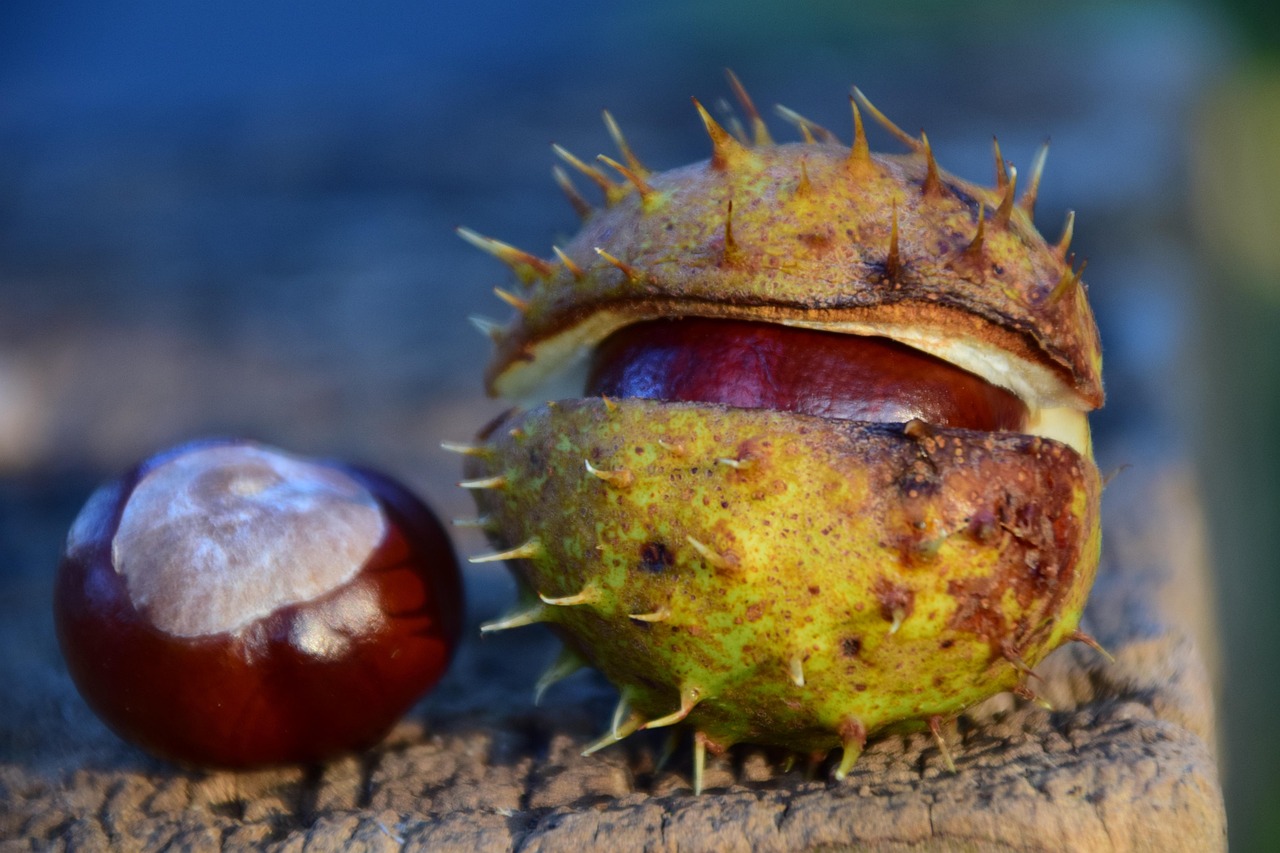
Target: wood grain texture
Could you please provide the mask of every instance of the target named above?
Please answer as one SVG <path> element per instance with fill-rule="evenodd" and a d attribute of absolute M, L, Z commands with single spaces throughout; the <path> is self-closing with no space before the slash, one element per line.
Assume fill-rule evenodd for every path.
<path fill-rule="evenodd" d="M 1052 712 L 1006 695 L 993 698 L 944 731 L 959 772 L 948 773 L 929 735 L 895 736 L 874 741 L 844 783 L 828 782 L 827 767 L 784 769 L 783 755 L 744 747 L 709 763 L 705 795 L 691 795 L 687 744 L 662 771 L 655 768 L 664 737 L 639 735 L 586 759 L 578 752 L 602 728 L 613 700 L 611 688 L 587 674 L 550 689 L 540 708 L 532 705 L 530 686 L 555 645 L 541 629 L 525 629 L 479 640 L 473 632 L 448 680 L 374 752 L 311 769 L 292 768 L 246 773 L 185 771 L 154 761 L 120 742 L 90 717 L 49 649 L 26 665 L 26 683 L 6 721 L 5 759 L 0 766 L 0 849 L 208 849 L 258 847 L 276 850 L 769 850 L 1210 850 L 1226 848 L 1225 822 L 1215 756 L 1213 630 L 1199 505 L 1187 471 L 1172 466 L 1122 474 L 1106 493 L 1104 563 L 1085 620 L 1118 660 L 1112 665 L 1084 645 L 1060 649 L 1038 668 Z M 473 577 L 473 623 L 505 607 L 510 592 L 499 574 Z"/>

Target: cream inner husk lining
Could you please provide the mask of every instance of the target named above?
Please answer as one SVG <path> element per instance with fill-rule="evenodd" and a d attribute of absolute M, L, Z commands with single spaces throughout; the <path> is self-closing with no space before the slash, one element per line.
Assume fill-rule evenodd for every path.
<path fill-rule="evenodd" d="M 1088 458 L 1091 454 L 1091 441 L 1086 412 L 1078 408 L 1078 397 L 1052 370 L 973 338 L 953 338 L 888 324 L 787 320 L 783 325 L 826 331 L 888 338 L 935 356 L 1013 393 L 1028 406 L 1029 420 L 1023 432 L 1063 442 Z M 582 396 L 590 354 L 598 343 L 620 327 L 658 317 L 638 317 L 605 310 L 553 338 L 540 342 L 535 348 L 535 361 L 512 366 L 494 382 L 497 393 L 531 403 Z"/>

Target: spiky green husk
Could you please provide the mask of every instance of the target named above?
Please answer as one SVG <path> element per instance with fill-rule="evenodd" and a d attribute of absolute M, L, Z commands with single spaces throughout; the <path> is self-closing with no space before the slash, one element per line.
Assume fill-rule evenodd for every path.
<path fill-rule="evenodd" d="M 516 310 L 510 323 L 477 322 L 497 348 L 486 378 L 492 393 L 522 397 L 566 376 L 608 335 L 630 324 L 663 317 L 731 318 L 885 337 L 934 355 L 1018 395 L 1028 407 L 1027 435 L 834 421 L 786 413 L 634 400 L 571 400 L 506 415 L 464 451 L 482 525 L 500 550 L 476 560 L 508 560 L 525 588 L 525 604 L 487 631 L 548 621 L 571 649 L 538 684 L 540 690 L 584 659 L 601 669 L 623 694 L 612 726 L 589 753 L 641 728 L 685 722 L 695 728 L 694 788 L 699 789 L 705 752 L 746 740 L 812 753 L 843 746 L 837 777 L 849 771 L 869 733 L 927 724 L 942 747 L 939 722 L 1004 689 L 1034 697 L 1026 682 L 1031 667 L 1068 638 L 1093 642 L 1075 631 L 1099 560 L 1099 490 L 1085 413 L 1103 403 L 1099 339 L 1079 270 L 1069 254 L 1073 216 L 1056 244 L 1047 244 L 1030 222 L 1046 150 L 1040 150 L 1018 197 L 1018 177 L 996 148 L 996 186 L 982 188 L 941 171 L 926 137 L 904 134 L 855 90 L 857 103 L 911 150 L 904 156 L 871 154 L 857 104 L 852 145 L 787 110 L 806 143 L 776 145 L 736 78 L 730 77 L 752 132 L 730 133 L 695 102 L 713 146 L 710 160 L 666 172 L 647 171 L 605 114 L 622 160 L 600 159 L 620 180 L 556 147 L 562 160 L 603 189 L 604 206 L 593 206 L 556 170 L 584 227 L 548 260 L 461 228 L 461 236 L 510 265 L 522 285 L 497 294 Z"/>
<path fill-rule="evenodd" d="M 648 401 L 571 400 L 509 415 L 483 435 L 484 446 L 468 459 L 468 475 L 490 486 L 476 491 L 491 537 L 505 549 L 531 594 L 523 620 L 550 622 L 570 645 L 620 687 L 639 724 L 686 721 L 715 746 L 751 741 L 807 752 L 845 745 L 881 730 L 950 715 L 1025 680 L 1025 672 L 1075 631 L 1098 559 L 1099 478 L 1093 463 L 1062 443 L 1024 435 L 834 421 L 789 413 Z"/>
<path fill-rule="evenodd" d="M 949 175 L 923 154 L 854 156 L 842 145 L 793 143 L 743 149 L 724 167 L 713 160 L 647 176 L 644 193 L 630 188 L 606 208 L 594 211 L 560 253 L 558 263 L 544 262 L 519 295 L 518 324 L 491 329 L 498 349 L 488 373 L 494 392 L 504 395 L 522 395 L 614 330 L 631 323 L 677 315 L 744 319 L 886 335 L 951 361 L 960 340 L 1016 361 L 1018 369 L 985 376 L 1040 405 L 1091 407 L 1101 404 L 1100 349 L 1089 306 L 1076 274 L 1058 247 L 1048 245 L 1035 230 L 1027 211 L 1013 204 L 1014 187 L 985 188 Z M 982 375 L 982 361 L 961 365 Z"/>

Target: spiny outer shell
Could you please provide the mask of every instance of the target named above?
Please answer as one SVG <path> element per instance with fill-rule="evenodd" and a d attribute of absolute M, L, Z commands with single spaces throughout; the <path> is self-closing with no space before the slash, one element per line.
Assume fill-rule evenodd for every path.
<path fill-rule="evenodd" d="M 1041 407 L 1062 406 L 1086 410 L 1102 405 L 1100 341 L 1081 287 L 1051 296 L 1067 268 L 1063 258 L 1038 235 L 1025 211 L 1015 205 L 1006 224 L 996 217 L 1004 192 L 973 185 L 943 172 L 933 190 L 926 186 L 927 163 L 922 154 L 851 159 L 848 149 L 835 144 L 789 144 L 743 148 L 731 164 L 719 167 L 710 161 L 647 176 L 653 192 L 628 191 L 607 207 L 594 212 L 564 251 L 583 275 L 564 267 L 532 284 L 520 322 L 498 339 L 498 353 L 486 376 L 492 393 L 519 397 L 585 353 L 617 327 L 647 319 L 686 315 L 797 323 L 888 335 L 954 362 L 953 344 L 966 341 L 1013 362 L 1012 369 L 983 372 L 983 363 L 961 364 Z M 898 221 L 901 264 L 892 272 L 885 262 L 895 215 Z M 986 211 L 981 250 L 970 251 L 981 209 Z M 634 277 L 596 253 L 597 247 L 629 266 Z M 731 201 L 731 245 L 724 239 Z"/>
<path fill-rule="evenodd" d="M 902 723 L 956 713 L 991 694 L 1014 687 L 1023 677 L 1011 660 L 1033 665 L 1075 630 L 1099 559 L 1099 481 L 1095 465 L 1064 444 L 1025 435 L 834 421 L 788 413 L 636 400 L 589 399 L 512 413 L 485 431 L 486 452 L 467 460 L 470 477 L 504 476 L 505 487 L 476 494 L 495 541 L 507 546 L 537 539 L 542 553 L 513 563 L 531 591 L 553 598 L 589 591 L 596 600 L 574 606 L 547 606 L 547 616 L 566 640 L 624 690 L 634 708 L 651 720 L 676 710 L 682 690 L 696 688 L 700 702 L 687 719 L 714 743 L 757 742 L 804 750 L 833 748 L 852 719 L 870 733 Z M 584 459 L 601 471 L 630 472 L 606 481 L 586 471 Z M 652 623 L 628 617 L 665 611 L 667 618 Z M 801 661 L 803 687 L 793 677 L 792 659 Z M 708 559 L 689 537 L 711 549 Z"/>

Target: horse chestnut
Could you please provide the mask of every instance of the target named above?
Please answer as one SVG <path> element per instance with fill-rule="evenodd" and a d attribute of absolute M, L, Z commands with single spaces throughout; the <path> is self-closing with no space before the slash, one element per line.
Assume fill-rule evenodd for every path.
<path fill-rule="evenodd" d="M 935 425 L 987 430 L 1020 430 L 1027 421 L 1027 407 L 1016 396 L 938 358 L 884 338 L 844 335 L 816 330 L 742 321 L 687 318 L 634 324 L 617 331 L 597 347 L 585 392 L 613 397 L 715 403 L 744 408 L 765 408 L 847 420 L 903 423 L 915 418 Z"/>
<path fill-rule="evenodd" d="M 461 582 L 449 540 L 435 516 L 406 488 L 381 474 L 355 466 L 304 459 L 249 442 L 203 441 L 158 454 L 94 493 L 73 524 L 55 582 L 54 612 L 58 637 L 72 679 L 91 708 L 120 736 L 157 755 L 182 763 L 230 767 L 317 761 L 341 752 L 371 747 L 444 672 L 459 638 L 462 615 Z"/>
<path fill-rule="evenodd" d="M 1044 151 L 1022 184 L 997 150 L 994 188 L 967 182 L 939 168 L 927 138 L 907 135 L 854 91 L 852 145 L 792 113 L 803 141 L 777 144 L 735 79 L 746 122 L 735 131 L 697 107 L 712 146 L 709 160 L 665 171 L 647 170 L 606 115 L 620 158 L 599 157 L 617 178 L 558 149 L 561 158 L 604 190 L 603 205 L 591 205 L 558 173 L 583 224 L 548 260 L 463 229 L 461 236 L 510 265 L 523 286 L 497 292 L 516 311 L 506 324 L 481 323 L 496 347 L 485 377 L 490 393 L 526 402 L 480 431 L 463 469 L 495 552 L 477 559 L 508 560 L 524 590 L 523 604 L 487 631 L 545 621 L 563 638 L 567 651 L 541 685 L 586 662 L 603 672 L 622 694 L 613 723 L 590 752 L 636 731 L 680 724 L 695 729 L 694 788 L 700 788 L 705 753 L 747 741 L 808 754 L 840 749 L 836 777 L 845 776 L 876 733 L 932 728 L 1001 690 L 1031 695 L 1030 669 L 1063 642 L 1084 639 L 1077 628 L 1099 559 L 1101 479 L 1093 459 L 1087 413 L 1103 404 L 1100 342 L 1080 271 L 1069 252 L 1073 219 L 1053 244 L 1031 222 Z M 865 110 L 910 150 L 902 156 L 871 152 L 862 120 Z"/>

